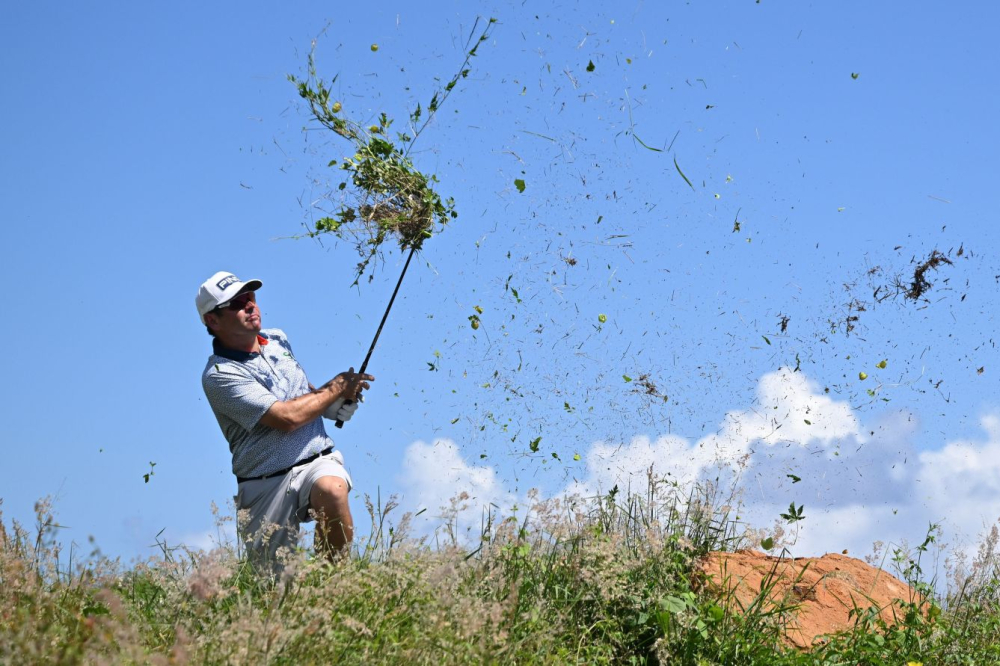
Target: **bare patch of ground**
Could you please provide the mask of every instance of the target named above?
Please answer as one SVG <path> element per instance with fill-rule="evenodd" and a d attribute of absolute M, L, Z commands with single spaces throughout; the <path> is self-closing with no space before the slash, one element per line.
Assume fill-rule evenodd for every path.
<path fill-rule="evenodd" d="M 894 617 L 902 619 L 903 612 L 897 600 L 909 601 L 915 594 L 908 585 L 890 574 L 846 555 L 828 554 L 818 558 L 777 558 L 755 551 L 739 551 L 734 553 L 712 553 L 701 562 L 700 569 L 707 575 L 709 588 L 717 591 L 720 597 L 742 610 L 750 607 L 766 587 L 771 587 L 764 605 L 770 608 L 790 607 L 785 616 L 785 635 L 788 643 L 802 649 L 813 647 L 824 635 L 851 629 L 855 620 L 849 613 L 856 607 L 862 610 L 876 607 L 885 621 L 891 624 Z"/>

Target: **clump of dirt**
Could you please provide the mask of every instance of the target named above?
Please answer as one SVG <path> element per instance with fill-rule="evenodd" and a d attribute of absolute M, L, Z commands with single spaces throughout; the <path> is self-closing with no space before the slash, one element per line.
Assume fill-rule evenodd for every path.
<path fill-rule="evenodd" d="M 896 617 L 901 621 L 904 613 L 898 600 L 908 602 L 917 598 L 912 588 L 892 575 L 856 559 L 840 554 L 828 554 L 818 558 L 778 558 L 754 551 L 739 551 L 732 553 L 710 553 L 700 564 L 700 569 L 706 576 L 706 584 L 739 613 L 750 606 L 761 594 L 761 590 L 770 587 L 764 608 L 786 608 L 784 633 L 787 644 L 807 650 L 821 642 L 823 636 L 853 628 L 854 620 L 850 613 L 856 606 L 861 609 L 877 608 L 883 620 L 891 624 Z"/>
<path fill-rule="evenodd" d="M 901 270 L 876 265 L 866 270 L 864 276 L 843 285 L 850 299 L 843 307 L 845 311 L 842 315 L 829 320 L 831 334 L 840 330 L 849 337 L 861 323 L 861 314 L 874 309 L 886 300 L 926 301 L 925 295 L 936 284 L 930 281 L 931 271 L 937 271 L 946 266 L 954 266 L 958 258 L 971 259 L 973 252 L 965 250 L 963 243 L 953 255 L 951 248 L 946 252 L 932 250 L 930 254 L 920 259 L 914 255 L 909 262 L 911 267 Z M 787 320 L 780 314 L 783 333 L 787 326 Z M 872 291 L 870 296 L 858 294 L 866 287 Z M 903 246 L 896 246 L 894 250 L 899 250 Z M 943 283 L 947 284 L 949 279 L 944 279 Z M 964 301 L 966 294 L 960 298 Z"/>
<path fill-rule="evenodd" d="M 635 380 L 635 388 L 633 388 L 633 393 L 638 393 L 667 401 L 668 397 L 660 392 L 657 386 L 650 377 L 649 374 L 642 374 Z"/>
<path fill-rule="evenodd" d="M 942 264 L 953 265 L 953 262 L 937 250 L 933 250 L 930 256 L 916 267 L 910 287 L 905 292 L 905 296 L 913 300 L 919 299 L 933 285 L 928 280 L 926 276 L 927 271 L 931 269 L 937 270 Z M 964 249 L 964 244 L 960 250 L 959 257 Z"/>

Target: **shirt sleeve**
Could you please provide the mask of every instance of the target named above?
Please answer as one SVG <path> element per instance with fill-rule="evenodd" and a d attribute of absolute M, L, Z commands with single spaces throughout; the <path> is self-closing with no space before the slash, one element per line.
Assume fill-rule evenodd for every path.
<path fill-rule="evenodd" d="M 278 398 L 246 371 L 233 364 L 217 365 L 203 376 L 203 386 L 210 405 L 215 413 L 225 415 L 247 430 L 251 430 L 274 403 L 278 402 Z"/>

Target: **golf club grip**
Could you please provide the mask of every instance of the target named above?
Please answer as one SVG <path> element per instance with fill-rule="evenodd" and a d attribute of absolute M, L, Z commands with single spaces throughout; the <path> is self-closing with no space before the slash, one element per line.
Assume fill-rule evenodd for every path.
<path fill-rule="evenodd" d="M 335 427 L 339 429 L 343 428 L 344 424 L 344 421 L 339 420 L 335 420 Z M 347 405 L 353 404 L 354 400 L 347 400 L 342 404 Z"/>
<path fill-rule="evenodd" d="M 335 427 L 339 429 L 343 428 L 345 421 L 337 420 L 335 422 Z M 356 401 L 352 400 L 345 400 L 343 404 L 348 405 L 352 404 Z M 360 396 L 361 392 L 359 391 L 358 395 Z"/>

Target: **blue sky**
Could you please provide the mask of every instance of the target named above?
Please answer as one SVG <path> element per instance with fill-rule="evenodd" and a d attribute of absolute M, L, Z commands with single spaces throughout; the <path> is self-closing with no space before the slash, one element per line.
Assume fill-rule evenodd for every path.
<path fill-rule="evenodd" d="M 497 17 L 496 30 L 414 151 L 417 168 L 439 175 L 441 194 L 454 197 L 461 217 L 427 245 L 412 267 L 369 369 L 378 379 L 354 421 L 334 435 L 356 479 L 355 511 L 364 525 L 362 494 L 400 494 L 403 508 L 434 516 L 451 495 L 470 491 L 469 527 L 485 502 L 510 507 L 536 486 L 545 494 L 605 491 L 616 483 L 638 485 L 648 464 L 691 482 L 715 477 L 720 461 L 748 504 L 747 517 L 765 527 L 793 500 L 808 508 L 797 549 L 831 550 L 920 537 L 928 522 L 943 522 L 955 545 L 1000 518 L 1000 439 L 994 308 L 999 270 L 991 201 L 1000 99 L 993 89 L 995 7 L 984 3 L 915 3 L 905 12 L 861 2 L 791 6 L 758 3 L 639 3 L 612 9 L 601 3 L 381 3 L 381 9 L 309 3 L 282 10 L 264 3 L 73 6 L 41 2 L 14 7 L 0 29 L 4 95 L 1 215 L 6 222 L 0 275 L 7 286 L 6 321 L 14 330 L 3 391 L 5 462 L 0 468 L 3 516 L 29 522 L 36 499 L 53 496 L 65 538 L 127 559 L 148 555 L 160 530 L 170 543 L 204 544 L 212 528 L 211 501 L 222 505 L 235 492 L 227 448 L 201 392 L 199 377 L 211 345 L 192 306 L 197 284 L 219 269 L 262 279 L 263 324 L 284 329 L 314 384 L 363 359 L 402 262 L 391 252 L 372 282 L 350 288 L 356 257 L 348 243 L 289 239 L 313 221 L 339 174 L 325 165 L 351 148 L 311 125 L 286 75 L 301 75 L 314 38 L 318 66 L 351 117 L 366 123 L 384 110 L 402 127 L 409 111 L 452 77 L 476 17 Z M 936 249 L 953 262 L 927 274 L 934 286 L 918 301 L 885 296 Z M 484 326 L 473 332 L 467 319 L 478 304 Z"/>

